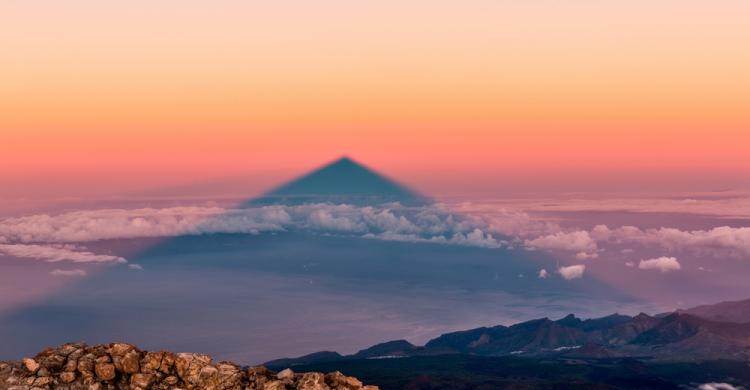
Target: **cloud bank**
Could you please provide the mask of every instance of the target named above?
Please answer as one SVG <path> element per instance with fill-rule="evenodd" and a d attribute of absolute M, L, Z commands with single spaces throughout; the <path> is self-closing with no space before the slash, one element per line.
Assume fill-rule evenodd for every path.
<path fill-rule="evenodd" d="M 51 262 L 63 261 L 84 262 L 127 262 L 123 257 L 95 254 L 69 244 L 111 239 L 123 239 L 149 237 L 167 237 L 225 233 L 258 234 L 264 232 L 305 231 L 356 236 L 374 239 L 464 245 L 498 249 L 502 244 L 481 220 L 457 215 L 437 206 L 411 208 L 395 204 L 388 207 L 360 207 L 349 205 L 309 204 L 292 206 L 279 205 L 242 209 L 227 209 L 215 207 L 180 207 L 160 209 L 113 209 L 78 211 L 54 215 L 36 215 L 0 220 L 0 253 L 18 257 L 30 258 Z"/>

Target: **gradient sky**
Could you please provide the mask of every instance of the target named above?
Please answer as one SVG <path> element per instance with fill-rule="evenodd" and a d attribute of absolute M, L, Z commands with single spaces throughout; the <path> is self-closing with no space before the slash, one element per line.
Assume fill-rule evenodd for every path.
<path fill-rule="evenodd" d="M 612 188 L 716 189 L 750 187 L 750 23 L 750 3 L 741 0 L 587 1 L 332 1 L 130 1 L 124 2 L 9 0 L 0 3 L 0 175 L 10 193 L 37 192 L 54 184 L 55 190 L 119 184 L 121 190 L 242 175 L 289 176 L 345 153 L 430 192 L 455 192 L 457 187 L 489 190 L 540 183 L 566 183 L 587 189 L 607 184 Z"/>

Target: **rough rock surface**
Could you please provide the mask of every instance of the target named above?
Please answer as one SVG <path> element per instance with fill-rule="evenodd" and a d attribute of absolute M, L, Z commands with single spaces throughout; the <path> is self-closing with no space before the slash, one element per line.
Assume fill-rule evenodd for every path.
<path fill-rule="evenodd" d="M 0 362 L 0 390 L 32 390 L 51 389 L 74 390 L 154 389 L 259 390 L 287 390 L 291 389 L 306 390 L 377 390 L 377 386 L 364 386 L 358 379 L 335 372 L 327 374 L 311 372 L 307 373 L 295 373 L 290 368 L 277 373 L 263 367 L 243 367 L 230 362 L 214 362 L 209 355 L 193 353 L 152 352 L 140 350 L 133 345 L 122 343 L 89 346 L 83 343 L 71 343 L 55 348 L 48 348 L 32 358 L 26 358 L 19 362 Z"/>

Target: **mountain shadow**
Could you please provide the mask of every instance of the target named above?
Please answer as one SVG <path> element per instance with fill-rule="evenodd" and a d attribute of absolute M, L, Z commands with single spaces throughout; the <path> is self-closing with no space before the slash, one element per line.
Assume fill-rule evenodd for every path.
<path fill-rule="evenodd" d="M 409 206 L 418 206 L 432 203 L 428 198 L 402 185 L 347 157 L 343 157 L 295 179 L 243 204 L 242 207 L 249 207 L 276 204 L 294 205 L 308 203 L 332 203 L 339 204 L 368 205 L 396 202 Z"/>

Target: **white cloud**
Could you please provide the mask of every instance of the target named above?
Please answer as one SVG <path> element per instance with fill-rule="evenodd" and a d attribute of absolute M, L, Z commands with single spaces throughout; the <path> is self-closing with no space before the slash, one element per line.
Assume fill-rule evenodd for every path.
<path fill-rule="evenodd" d="M 635 263 L 631 261 L 627 261 L 626 263 L 625 261 L 625 265 L 628 267 L 635 267 Z"/>
<path fill-rule="evenodd" d="M 546 269 L 541 269 L 538 274 L 538 278 L 545 279 L 550 275 Z"/>
<path fill-rule="evenodd" d="M 653 259 L 641 260 L 637 268 L 647 270 L 658 270 L 661 272 L 667 272 L 680 270 L 681 266 L 677 259 L 673 257 L 661 257 Z"/>
<path fill-rule="evenodd" d="M 582 264 L 578 264 L 580 265 L 562 266 L 558 268 L 558 272 L 564 279 L 569 280 L 580 278 L 583 276 L 586 266 Z"/>
<path fill-rule="evenodd" d="M 739 386 L 734 386 L 728 383 L 706 383 L 698 386 L 697 390 L 744 390 L 744 388 Z"/>
<path fill-rule="evenodd" d="M 40 260 L 51 263 L 63 261 L 70 261 L 78 263 L 124 263 L 127 261 L 123 257 L 108 255 L 98 255 L 71 245 L 39 245 L 17 244 L 0 244 L 0 253 L 4 253 L 8 255 L 23 258 L 28 258 Z"/>
<path fill-rule="evenodd" d="M 750 256 L 750 227 L 743 227 L 735 228 L 727 226 L 716 227 L 709 230 L 703 230 L 685 231 L 674 228 L 663 227 L 658 229 L 649 229 L 643 230 L 633 226 L 624 226 L 614 229 L 610 229 L 604 225 L 600 225 L 592 229 L 591 236 L 600 242 L 608 242 L 621 244 L 628 243 L 635 243 L 645 245 L 655 245 L 671 251 L 684 251 L 688 250 L 699 251 L 707 251 L 737 256 Z M 621 253 L 629 253 L 633 250 L 623 249 Z"/>
<path fill-rule="evenodd" d="M 585 231 L 576 231 L 567 233 L 561 232 L 525 241 L 526 245 L 543 249 L 556 250 L 560 250 L 583 253 L 594 253 L 597 249 L 596 241 Z"/>
<path fill-rule="evenodd" d="M 140 264 L 130 263 L 132 264 L 128 264 L 128 268 L 130 269 L 137 270 L 143 270 L 143 268 Z"/>
<path fill-rule="evenodd" d="M 86 270 L 80 269 L 76 269 L 66 270 L 56 269 L 50 272 L 50 274 L 54 276 L 74 277 L 81 276 L 86 276 L 87 274 Z"/>

